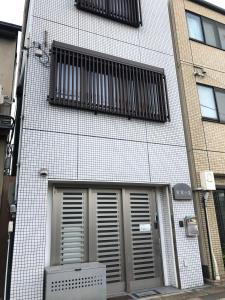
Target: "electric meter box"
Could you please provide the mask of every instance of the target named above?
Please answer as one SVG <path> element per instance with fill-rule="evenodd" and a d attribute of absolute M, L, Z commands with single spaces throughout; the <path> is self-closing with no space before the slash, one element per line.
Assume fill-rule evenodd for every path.
<path fill-rule="evenodd" d="M 186 217 L 184 220 L 186 235 L 188 237 L 194 237 L 198 236 L 199 232 L 198 227 L 197 220 L 195 216 L 191 216 L 193 217 Z"/>
<path fill-rule="evenodd" d="M 200 176 L 201 186 L 203 190 L 207 191 L 211 191 L 216 190 L 215 180 L 214 177 L 214 173 L 211 171 L 202 171 L 204 172 L 200 172 Z"/>

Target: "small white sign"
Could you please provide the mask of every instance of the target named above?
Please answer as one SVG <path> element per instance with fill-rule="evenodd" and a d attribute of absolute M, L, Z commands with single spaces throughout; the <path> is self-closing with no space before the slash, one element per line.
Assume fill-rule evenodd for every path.
<path fill-rule="evenodd" d="M 145 224 L 139 224 L 139 228 L 140 232 L 151 232 L 151 224 L 149 223 Z"/>

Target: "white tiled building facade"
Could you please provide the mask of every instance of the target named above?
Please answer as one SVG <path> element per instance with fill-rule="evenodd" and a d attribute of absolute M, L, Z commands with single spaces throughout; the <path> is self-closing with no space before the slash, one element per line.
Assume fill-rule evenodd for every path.
<path fill-rule="evenodd" d="M 178 286 L 179 280 L 181 288 L 201 286 L 203 283 L 197 237 L 193 238 L 186 237 L 184 228 L 179 227 L 179 221 L 194 214 L 193 201 L 172 201 L 171 187 L 178 183 L 190 184 L 186 151 L 171 36 L 167 0 L 141 0 L 143 25 L 136 29 L 77 9 L 73 0 L 30 0 L 26 37 L 29 38 L 29 43 L 43 43 L 44 32 L 48 32 L 48 48 L 50 49 L 53 40 L 160 68 L 164 69 L 166 74 L 171 122 L 161 123 L 131 119 L 90 112 L 50 105 L 47 100 L 49 92 L 49 68 L 42 65 L 34 55 L 34 49 L 30 48 L 26 70 L 23 101 L 23 117 L 20 146 L 16 228 L 13 259 L 11 290 L 11 300 L 43 300 L 43 288 L 44 268 L 49 265 L 50 248 L 51 214 L 48 210 L 52 186 L 65 183 L 75 187 L 78 182 L 96 182 L 109 185 L 113 183 L 157 186 L 156 195 L 157 195 L 163 262 L 164 285 Z M 39 173 L 42 168 L 48 169 L 48 177 L 41 177 Z M 172 211 L 175 231 L 175 240 L 173 236 L 171 218 Z M 178 268 L 176 268 L 176 255 Z"/>

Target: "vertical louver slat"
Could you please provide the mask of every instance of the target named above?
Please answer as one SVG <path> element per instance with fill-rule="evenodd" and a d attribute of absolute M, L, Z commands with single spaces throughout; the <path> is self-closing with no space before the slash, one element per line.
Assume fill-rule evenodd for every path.
<path fill-rule="evenodd" d="M 71 81 L 72 77 L 71 79 L 72 76 L 70 76 L 71 72 L 71 67 L 70 58 L 71 54 L 69 51 L 68 55 L 68 59 L 67 70 L 67 87 L 66 87 L 68 92 L 67 103 L 69 104 L 70 99 L 71 97 L 72 91 L 70 85 Z"/>
<path fill-rule="evenodd" d="M 57 88 L 59 85 L 59 81 L 58 83 L 59 79 L 58 72 L 59 71 L 58 64 L 58 54 L 59 56 L 58 51 L 59 51 L 56 47 L 54 59 L 53 62 L 54 64 L 54 68 L 51 69 L 51 75 L 53 72 L 53 76 L 57 82 L 56 86 L 53 82 L 49 83 L 51 84 L 51 89 L 54 89 L 54 101 L 56 101 L 56 97 L 58 96 L 58 92 Z"/>
<path fill-rule="evenodd" d="M 137 14 L 134 12 L 137 12 L 137 10 L 135 6 L 135 2 L 133 1 L 131 1 L 131 10 L 130 8 L 131 22 L 133 23 L 137 23 L 138 19 Z"/>
<path fill-rule="evenodd" d="M 92 65 L 91 67 L 92 62 L 92 58 L 90 57 L 88 57 L 87 70 L 87 105 L 90 109 L 91 105 L 92 107 L 93 99 L 92 82 L 93 78 Z"/>
<path fill-rule="evenodd" d="M 61 103 L 61 99 L 62 95 L 61 95 L 62 79 L 62 66 L 63 68 L 62 59 L 62 51 L 63 50 L 59 49 L 59 57 L 58 72 L 59 76 L 58 81 L 58 85 L 57 87 L 58 93 L 57 97 L 59 98 L 59 103 Z"/>
<path fill-rule="evenodd" d="M 157 94 L 157 88 L 156 75 L 157 74 L 153 73 L 153 78 L 152 87 L 154 96 L 153 97 L 153 117 L 157 120 L 158 120 L 157 111 L 158 111 Z"/>
<path fill-rule="evenodd" d="M 140 13 L 141 8 L 139 4 L 138 0 L 76 0 L 77 8 L 83 10 L 114 20 L 131 26 L 138 27 L 141 23 L 141 11 Z"/>
<path fill-rule="evenodd" d="M 97 257 L 99 262 L 106 264 L 107 279 L 107 283 L 116 283 L 122 281 L 121 262 L 120 222 L 120 204 L 119 193 L 115 192 L 97 192 L 97 209 L 96 213 L 97 217 Z"/>
<path fill-rule="evenodd" d="M 51 104 L 68 106 L 90 110 L 97 112 L 104 112 L 110 114 L 116 114 L 130 118 L 136 118 L 161 122 L 166 122 L 169 118 L 169 110 L 167 93 L 165 76 L 162 71 L 156 71 L 149 69 L 144 65 L 137 65 L 133 64 L 128 61 L 119 61 L 113 58 L 108 59 L 103 55 L 89 51 L 87 52 L 83 49 L 71 46 L 59 43 L 54 42 L 52 49 L 52 57 L 49 101 Z"/>
<path fill-rule="evenodd" d="M 74 99 L 74 82 L 75 84 L 74 80 L 75 82 L 74 76 L 76 71 L 75 68 L 75 55 L 76 54 L 72 53 L 72 95 L 71 100 L 73 103 Z"/>
<path fill-rule="evenodd" d="M 103 92 L 104 90 L 103 96 L 103 100 L 101 109 L 107 111 L 108 97 L 107 99 L 108 93 L 108 88 L 107 77 L 106 66 L 106 62 L 104 59 L 103 63 L 104 77 L 104 81 Z"/>
<path fill-rule="evenodd" d="M 61 203 L 61 228 L 60 251 L 60 264 L 80 263 L 85 261 L 85 236 L 85 226 L 86 202 L 86 196 L 84 192 L 74 192 L 63 192 L 63 195 Z"/>
<path fill-rule="evenodd" d="M 96 111 L 100 110 L 99 109 L 99 99 L 101 91 L 100 90 L 99 78 L 100 74 L 98 73 L 100 73 L 99 68 L 99 60 L 100 59 L 96 58 L 97 69 L 96 76 L 97 90 L 95 102 L 96 103 L 95 110 Z M 94 86 L 93 89 L 95 88 Z"/>
<path fill-rule="evenodd" d="M 162 82 L 163 78 L 162 80 L 162 75 L 160 74 L 158 74 L 159 82 L 159 86 L 158 90 L 159 88 L 160 102 L 160 111 L 161 121 L 164 121 L 164 117 L 165 111 L 163 105 L 162 106 L 163 100 L 163 95 Z"/>
<path fill-rule="evenodd" d="M 121 66 L 122 65 L 118 64 L 118 71 L 117 75 L 118 81 L 118 112 L 119 114 L 122 110 L 122 98 L 123 100 L 122 91 L 122 83 L 120 78 L 121 70 Z"/>
<path fill-rule="evenodd" d="M 78 84 L 79 76 L 80 76 L 79 71 L 79 55 L 77 52 L 76 57 L 76 67 L 74 71 L 75 73 L 76 71 L 76 101 L 74 101 L 75 105 L 78 106 L 78 103 L 82 102 L 81 101 L 79 90 Z M 79 94 L 79 98 L 78 96 Z"/>
<path fill-rule="evenodd" d="M 66 81 L 67 81 L 66 78 L 66 70 L 68 65 L 66 63 L 67 56 L 69 56 L 66 51 L 64 51 L 63 60 L 63 84 L 62 82 L 63 88 L 63 96 L 62 98 L 63 104 L 66 104 L 66 97 L 68 100 L 69 90 L 67 90 Z"/>
<path fill-rule="evenodd" d="M 98 92 L 98 88 L 96 75 L 98 74 L 98 69 L 96 61 L 96 60 L 93 56 L 92 61 L 92 96 L 93 94 L 92 101 L 92 106 L 91 106 L 94 110 L 96 107 L 96 99 Z M 95 71 L 96 69 L 96 73 Z"/>
<path fill-rule="evenodd" d="M 112 112 L 112 104 L 113 98 L 112 83 L 112 77 L 111 70 L 110 61 L 108 61 L 107 64 L 108 81 L 108 92 L 109 90 L 108 95 L 109 99 L 108 103 L 108 107 L 107 108 L 109 112 Z"/>
<path fill-rule="evenodd" d="M 133 192 L 129 194 L 130 203 L 131 219 L 131 224 L 132 244 L 133 266 L 133 272 L 135 280 L 139 280 L 153 278 L 155 277 L 154 252 L 153 247 L 153 242 L 152 235 L 151 231 L 147 232 L 140 232 L 140 224 L 151 224 L 151 213 L 150 200 L 149 193 L 141 192 L 134 193 Z"/>
<path fill-rule="evenodd" d="M 150 76 L 149 71 L 148 73 L 145 69 L 146 75 L 146 81 L 147 97 L 147 105 L 146 110 L 147 108 L 147 114 L 146 119 L 151 119 L 152 115 L 151 114 L 151 101 L 148 101 L 148 99 L 151 99 L 150 83 Z"/>
<path fill-rule="evenodd" d="M 88 61 L 88 56 L 86 55 L 84 55 L 84 72 L 83 89 L 83 95 L 84 95 L 83 99 L 82 103 L 83 101 L 84 108 L 87 108 L 88 88 L 88 78 L 89 80 L 88 71 L 88 67 L 87 69 Z"/>
<path fill-rule="evenodd" d="M 144 108 L 143 113 L 143 117 L 146 118 L 147 118 L 148 114 L 147 113 L 148 107 L 148 103 L 147 88 L 147 81 L 146 74 L 145 70 L 142 70 L 143 86 L 143 101 L 144 99 L 143 104 Z"/>

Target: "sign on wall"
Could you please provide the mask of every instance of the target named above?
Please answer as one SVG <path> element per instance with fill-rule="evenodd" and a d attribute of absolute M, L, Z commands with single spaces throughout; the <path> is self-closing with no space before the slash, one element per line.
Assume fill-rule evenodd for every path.
<path fill-rule="evenodd" d="M 174 200 L 180 200 L 178 201 L 187 200 L 192 200 L 192 190 L 190 186 L 186 184 L 182 183 L 180 183 L 176 184 L 173 188 L 173 192 Z"/>

